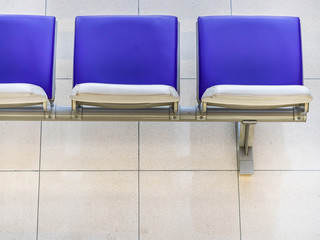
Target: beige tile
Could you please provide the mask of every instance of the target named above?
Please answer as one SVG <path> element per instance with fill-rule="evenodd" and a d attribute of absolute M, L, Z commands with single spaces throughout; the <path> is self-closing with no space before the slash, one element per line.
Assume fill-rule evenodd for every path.
<path fill-rule="evenodd" d="M 39 223 L 39 240 L 48 240 L 52 239 L 67 240 L 92 239 L 98 240 L 113 239 L 122 240 L 137 239 L 138 223 L 138 209 L 137 172 L 43 172 L 41 176 Z"/>
<path fill-rule="evenodd" d="M 39 170 L 40 139 L 40 122 L 10 122 L 0 121 L 0 157 L 1 155 L 0 168 L 2 170 Z"/>
<path fill-rule="evenodd" d="M 42 169 L 61 170 L 103 170 L 107 169 L 116 170 L 132 170 L 137 169 L 138 159 L 138 151 L 137 122 L 43 122 L 42 159 L 41 165 Z"/>
<path fill-rule="evenodd" d="M 257 124 L 255 131 L 254 147 L 255 169 L 266 170 L 266 169 L 277 170 L 320 170 L 320 163 L 319 159 L 320 153 L 320 136 L 318 133 L 320 129 L 319 118 L 320 120 L 320 81 L 314 80 L 308 80 L 304 83 L 310 90 L 314 98 L 310 106 L 310 112 L 306 123 L 261 123 Z"/>
<path fill-rule="evenodd" d="M 69 30 L 65 29 L 66 32 L 63 31 L 63 29 L 68 27 L 70 21 L 65 21 L 62 19 L 58 19 L 58 32 L 56 38 L 57 43 L 56 46 L 56 78 L 73 78 L 73 64 L 74 42 L 74 20 L 72 23 L 73 28 Z"/>
<path fill-rule="evenodd" d="M 53 15 L 57 17 L 58 23 L 57 56 L 57 78 L 72 78 L 73 58 L 74 30 L 74 19 L 76 16 L 87 15 L 124 15 L 122 14 L 131 15 L 136 15 L 138 12 L 138 4 L 137 0 L 93 0 L 89 1 L 83 0 L 47 0 L 47 15 Z"/>
<path fill-rule="evenodd" d="M 0 0 L 0 14 L 27 14 L 40 15 L 44 15 L 45 13 L 45 1 L 43 0 Z"/>
<path fill-rule="evenodd" d="M 160 15 L 173 15 L 178 17 L 180 22 L 180 41 L 181 45 L 180 48 L 181 78 L 196 78 L 196 65 L 195 61 L 196 57 L 196 21 L 198 16 L 205 15 L 230 15 L 230 0 L 200 0 L 196 1 L 174 0 L 140 0 L 140 14 L 143 15 L 155 14 Z"/>
<path fill-rule="evenodd" d="M 205 122 L 197 123 L 180 123 L 142 122 L 140 125 L 140 163 L 141 169 L 154 170 L 183 170 L 187 169 L 191 170 L 208 169 L 216 170 L 233 170 L 237 169 L 235 134 L 234 123 L 209 123 Z"/>
<path fill-rule="evenodd" d="M 240 239 L 239 228 L 237 178 L 237 172 L 140 172 L 140 192 L 141 225 L 140 223 L 141 240 L 149 239 L 158 240 L 168 239 L 173 240 L 179 239 L 190 240 L 199 239 L 203 240 L 210 239 Z"/>
<path fill-rule="evenodd" d="M 297 0 L 281 0 L 283 1 L 273 0 L 266 1 L 264 0 L 233 0 L 232 3 L 233 15 L 281 15 L 298 16 L 301 20 L 301 27 L 302 33 L 304 73 L 305 77 L 312 78 L 320 78 L 320 70 L 319 66 L 320 62 L 320 48 L 318 39 L 320 38 L 320 17 L 319 13 L 320 5 L 320 1 L 316 0 L 307 0 L 303 1 Z"/>
<path fill-rule="evenodd" d="M 262 240 L 284 240 L 319 239 L 320 233 L 320 190 L 319 186 L 320 178 L 320 172 L 260 172 L 255 172 L 254 177 L 240 177 L 241 214 L 242 240 L 253 240 L 257 239 Z"/>
<path fill-rule="evenodd" d="M 184 79 L 180 81 L 180 100 L 179 104 L 182 106 L 184 106 L 193 107 L 197 105 L 196 94 L 196 80 L 194 79 Z"/>
<path fill-rule="evenodd" d="M 59 106 L 71 106 L 71 103 L 70 96 L 72 88 L 73 80 L 71 79 L 60 79 L 56 80 L 56 89 L 55 100 L 55 104 Z"/>
<path fill-rule="evenodd" d="M 32 240 L 36 239 L 37 217 L 38 182 L 38 173 L 34 172 L 0 172 L 0 238 L 2 240 Z"/>
<path fill-rule="evenodd" d="M 57 17 L 67 19 L 71 19 L 76 16 L 85 15 L 101 15 L 105 14 L 105 15 L 138 14 L 138 2 L 135 0 L 107 0 L 109 1 L 101 0 L 94 0 L 90 1 L 82 0 L 47 0 L 47 8 L 48 14 L 55 13 Z"/>

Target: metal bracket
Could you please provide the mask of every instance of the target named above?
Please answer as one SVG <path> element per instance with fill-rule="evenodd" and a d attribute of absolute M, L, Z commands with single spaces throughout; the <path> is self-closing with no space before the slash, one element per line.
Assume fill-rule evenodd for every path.
<path fill-rule="evenodd" d="M 178 103 L 176 101 L 173 105 L 173 107 L 169 109 L 170 120 L 180 120 L 180 116 L 179 111 L 180 113 L 180 107 Z"/>
<path fill-rule="evenodd" d="M 175 112 L 171 109 L 169 110 L 170 120 L 177 121 L 175 120 L 180 120 L 180 114 L 177 112 Z"/>
<path fill-rule="evenodd" d="M 197 118 L 197 120 L 207 120 L 207 104 L 203 102 L 202 103 L 198 105 Z"/>
<path fill-rule="evenodd" d="M 75 109 L 72 110 L 72 118 L 80 120 L 82 119 L 83 108 L 81 106 L 77 105 Z"/>
<path fill-rule="evenodd" d="M 294 121 L 296 121 L 305 122 L 307 117 L 308 107 L 309 109 L 309 105 L 308 103 L 306 104 L 302 104 L 294 107 Z"/>
<path fill-rule="evenodd" d="M 55 119 L 56 115 L 56 107 L 54 103 L 52 102 L 50 102 L 50 106 L 48 108 L 45 112 L 45 117 L 48 119 Z"/>
<path fill-rule="evenodd" d="M 245 120 L 241 122 L 236 122 L 236 135 L 237 151 L 238 167 L 240 171 L 240 174 L 243 174 L 252 175 L 254 171 L 253 152 L 253 145 L 254 129 L 254 125 L 255 125 L 257 121 L 253 120 Z"/>

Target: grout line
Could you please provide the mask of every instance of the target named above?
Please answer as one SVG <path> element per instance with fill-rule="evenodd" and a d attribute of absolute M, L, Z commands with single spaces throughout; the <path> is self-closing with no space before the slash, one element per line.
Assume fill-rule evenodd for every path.
<path fill-rule="evenodd" d="M 141 171 L 144 172 L 235 172 L 239 170 L 191 170 L 187 169 L 185 170 L 139 170 L 141 173 Z"/>
<path fill-rule="evenodd" d="M 135 172 L 139 170 L 137 170 L 41 170 L 41 172 Z"/>
<path fill-rule="evenodd" d="M 40 198 L 40 179 L 41 163 L 41 156 L 42 150 L 41 152 L 42 147 L 41 149 L 42 143 L 42 120 L 40 123 L 40 141 L 39 158 L 39 169 L 38 186 L 38 191 L 37 208 L 37 218 L 36 235 L 36 240 L 38 240 L 39 226 L 39 214 Z"/>
<path fill-rule="evenodd" d="M 47 16 L 47 0 L 45 0 L 45 16 Z"/>
<path fill-rule="evenodd" d="M 141 170 L 41 170 L 41 172 L 138 172 L 136 171 L 143 172 L 234 172 L 239 170 L 206 170 L 202 169 L 194 170 L 186 169 L 188 170 L 158 170 L 152 169 L 154 170 L 147 169 L 149 170 L 145 170 L 139 169 Z M 320 172 L 320 170 L 312 170 L 309 169 L 305 170 L 255 170 L 255 172 Z M 40 170 L 0 170 L 0 174 L 2 172 L 20 172 L 24 173 L 29 172 L 37 172 Z"/>
<path fill-rule="evenodd" d="M 180 80 L 196 80 L 196 78 L 194 77 L 180 77 Z M 72 77 L 56 77 L 56 80 L 64 80 L 62 79 L 72 80 Z M 313 80 L 311 79 L 318 80 L 320 79 L 320 78 L 303 78 L 307 80 Z"/>
<path fill-rule="evenodd" d="M 40 170 L 0 170 L 0 172 L 20 172 L 24 173 L 29 172 L 37 172 Z"/>
<path fill-rule="evenodd" d="M 264 172 L 319 172 L 320 170 L 311 170 L 305 169 L 307 170 L 253 170 L 256 172 L 261 172 L 259 171 Z"/>
<path fill-rule="evenodd" d="M 239 127 L 238 123 L 235 123 L 235 128 L 236 140 L 236 144 L 237 162 L 237 170 L 238 168 L 237 175 L 237 182 L 238 200 L 238 207 L 239 225 L 239 234 L 240 240 L 242 239 L 242 234 L 241 217 L 241 209 L 240 192 L 240 170 L 239 153 Z"/>
<path fill-rule="evenodd" d="M 138 240 L 140 240 L 140 122 L 138 122 Z"/>
<path fill-rule="evenodd" d="M 188 169 L 184 170 L 178 170 L 180 169 L 174 170 L 171 169 L 167 170 L 162 170 L 150 169 L 144 170 L 140 169 L 136 170 L 92 170 L 52 170 L 44 169 L 40 171 L 43 172 L 135 172 L 139 171 L 140 172 L 234 172 L 238 170 L 201 170 L 203 169 L 196 170 L 192 170 Z M 0 170 L 0 172 L 37 172 L 40 170 Z M 286 170 L 270 170 L 273 171 L 288 171 Z M 320 170 L 305 170 L 308 171 L 320 171 Z M 267 170 L 255 170 L 258 171 L 269 171 Z M 298 171 L 306 171 L 304 170 L 297 170 Z M 291 170 L 291 171 L 295 171 L 295 170 Z"/>
<path fill-rule="evenodd" d="M 140 15 L 140 0 L 138 0 L 138 15 Z"/>
<path fill-rule="evenodd" d="M 232 8 L 232 0 L 230 0 L 230 4 L 231 16 L 233 15 Z"/>
<path fill-rule="evenodd" d="M 238 172 L 237 176 L 238 192 L 238 199 L 239 215 L 239 226 L 240 240 L 242 239 L 242 231 L 241 216 L 241 207 L 240 192 L 240 172 Z"/>

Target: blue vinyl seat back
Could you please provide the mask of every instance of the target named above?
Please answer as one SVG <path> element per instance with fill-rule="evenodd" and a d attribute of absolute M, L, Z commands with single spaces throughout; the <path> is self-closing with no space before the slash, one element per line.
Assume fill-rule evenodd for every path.
<path fill-rule="evenodd" d="M 46 92 L 48 99 L 53 99 L 53 80 L 54 47 L 55 35 L 55 17 L 43 16 L 17 15 L 0 15 L 0 83 L 27 83 L 39 86 Z"/>
<path fill-rule="evenodd" d="M 221 84 L 258 85 L 303 85 L 302 59 L 300 29 L 300 20 L 296 17 L 277 17 L 235 16 L 206 16 L 208 17 L 198 17 L 199 84 L 199 99 L 206 89 L 212 86 Z"/>
<path fill-rule="evenodd" d="M 164 84 L 177 88 L 177 57 L 178 25 L 177 18 L 173 16 L 81 16 L 76 18 L 75 29 L 74 72 L 74 85 L 78 84 L 91 82 L 98 83 L 125 84 Z"/>

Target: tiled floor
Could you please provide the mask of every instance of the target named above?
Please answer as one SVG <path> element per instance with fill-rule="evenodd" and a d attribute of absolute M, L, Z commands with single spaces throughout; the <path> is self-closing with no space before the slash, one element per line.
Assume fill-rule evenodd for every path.
<path fill-rule="evenodd" d="M 161 240 L 198 240 L 215 239 L 238 240 L 289 240 L 296 239 L 316 240 L 320 239 L 320 93 L 320 54 L 319 0 L 269 0 L 67 0 L 0 0 L 0 13 L 56 15 L 58 20 L 57 67 L 57 87 L 56 104 L 69 105 L 68 95 L 72 85 L 72 60 L 74 17 L 78 15 L 95 14 L 171 14 L 179 17 L 181 29 L 181 104 L 185 106 L 195 105 L 196 68 L 195 33 L 195 21 L 199 15 L 292 15 L 301 17 L 303 43 L 305 83 L 311 90 L 314 97 L 307 123 L 260 123 L 256 126 L 254 153 L 256 171 L 253 176 L 238 176 L 236 161 L 235 132 L 233 123 L 142 123 L 90 122 L 82 123 L 54 122 L 0 122 L 0 240 Z"/>
<path fill-rule="evenodd" d="M 36 239 L 37 226 L 38 184 L 38 172 L 6 172 L 0 171 L 0 181 L 1 185 L 0 190 L 0 240 L 15 239 L 19 239 L 23 240 Z"/>
<path fill-rule="evenodd" d="M 266 240 L 272 239 L 276 240 L 291 239 L 313 239 L 315 240 L 320 238 L 320 190 L 319 186 L 320 180 L 320 171 L 257 171 L 253 177 L 240 177 L 240 192 L 242 239 L 251 240 L 257 239 Z"/>
<path fill-rule="evenodd" d="M 137 172 L 119 172 L 115 171 L 107 172 L 84 172 L 78 171 L 73 173 L 59 172 L 45 172 L 41 173 L 40 195 L 39 204 L 39 218 L 38 223 L 39 239 L 137 239 L 138 226 L 138 181 Z"/>
<path fill-rule="evenodd" d="M 237 171 L 193 171 L 167 170 L 143 171 L 73 170 L 68 171 L 52 170 L 42 170 L 39 177 L 39 171 L 0 171 L 0 239 L 44 239 L 180 239 L 280 239 L 320 239 L 320 171 L 256 171 L 254 176 L 238 176 Z"/>
<path fill-rule="evenodd" d="M 89 132 L 90 126 L 82 125 L 77 128 L 63 126 L 52 126 L 47 123 L 40 123 L 40 136 L 38 126 L 33 140 L 39 140 L 41 148 L 33 150 L 33 156 L 26 155 L 32 165 L 17 167 L 19 162 L 23 163 L 23 154 L 29 152 L 25 147 L 11 151 L 10 147 L 2 148 L 2 154 L 7 159 L 1 161 L 4 167 L 0 171 L 0 239 L 52 240 L 101 239 L 128 239 L 137 240 L 184 239 L 188 240 L 207 239 L 249 240 L 254 239 L 320 239 L 320 171 L 316 163 L 307 165 L 309 169 L 290 168 L 290 161 L 299 167 L 299 161 L 308 161 L 308 159 L 289 157 L 284 164 L 280 161 L 268 163 L 263 155 L 255 154 L 258 165 L 270 169 L 256 170 L 254 176 L 239 176 L 235 166 L 235 144 L 229 140 L 221 141 L 221 149 L 210 149 L 199 140 L 199 144 L 193 138 L 208 138 L 207 133 L 193 135 L 192 126 L 188 136 L 178 132 L 190 126 L 183 124 L 163 132 L 157 133 L 157 123 L 129 123 L 137 125 L 133 128 L 119 123 L 104 123 L 96 128 L 119 129 L 114 131 L 136 131 L 138 139 L 122 138 L 120 132 L 115 140 L 117 147 L 123 142 L 123 149 L 116 149 L 110 152 L 109 146 L 100 145 L 86 150 L 81 149 L 97 138 L 104 142 L 111 142 L 103 138 L 113 137 L 113 131 L 102 133 Z M 78 130 L 84 142 L 78 142 L 67 137 Z M 1 135 L 11 136 L 13 140 L 31 132 L 9 134 L 5 132 Z M 117 159 L 114 151 L 120 151 L 126 157 Z M 170 149 L 162 155 L 160 149 L 168 149 L 168 145 L 163 145 L 169 141 Z M 56 129 L 48 137 L 45 128 Z M 223 131 L 233 130 L 232 126 L 225 125 Z M 314 97 L 315 104 L 320 102 L 317 92 Z M 311 87 L 317 88 L 314 81 L 306 83 Z M 308 124 L 316 124 L 310 114 Z M 273 137 L 271 133 L 265 138 L 267 143 Z M 294 147 L 297 143 L 289 142 L 287 146 Z M 21 147 L 28 141 L 22 137 Z M 230 133 L 226 138 L 234 138 L 234 134 Z M 218 129 L 212 129 L 212 133 L 217 133 Z M 222 150 L 227 146 L 226 153 Z M 261 157 L 265 162 L 262 166 Z M 132 146 L 124 141 L 130 141 Z"/>

